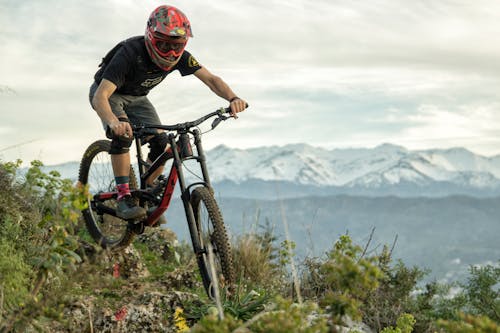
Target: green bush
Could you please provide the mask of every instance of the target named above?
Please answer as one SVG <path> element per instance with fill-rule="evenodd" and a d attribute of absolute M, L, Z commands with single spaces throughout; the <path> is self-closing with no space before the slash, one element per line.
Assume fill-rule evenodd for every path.
<path fill-rule="evenodd" d="M 412 294 L 416 289 L 418 284 L 425 275 L 425 272 L 416 267 L 408 268 L 402 261 L 397 261 L 395 265 L 392 265 L 390 256 L 386 247 L 379 256 L 379 266 L 382 272 L 378 287 L 368 296 L 362 307 L 364 322 L 377 331 L 381 330 L 385 327 L 394 326 L 401 316 L 406 313 L 411 313 L 418 318 L 419 325 L 429 325 L 430 320 L 423 320 L 419 314 L 428 307 L 428 302 L 435 294 L 425 292 L 416 298 Z"/>
<path fill-rule="evenodd" d="M 26 258 L 23 256 L 18 254 L 15 244 L 11 243 L 4 239 L 0 239 L 0 294 L 2 297 L 3 304 L 0 304 L 0 319 L 1 317 L 3 308 L 10 310 L 16 309 L 24 303 L 29 293 L 31 275 L 31 268 L 26 262 Z M 8 221 L 4 220 L 2 223 L 3 226 Z"/>
<path fill-rule="evenodd" d="M 413 327 L 416 321 L 415 321 L 414 317 L 410 314 L 402 314 L 397 320 L 397 324 L 395 328 L 391 327 L 384 328 L 381 332 L 382 333 L 410 333 L 413 331 Z"/>
<path fill-rule="evenodd" d="M 245 322 L 235 319 L 230 315 L 221 320 L 216 315 L 209 315 L 202 318 L 191 330 L 192 333 L 210 333 L 214 332 L 221 333 L 293 333 L 324 333 L 329 332 L 327 319 L 315 303 L 307 302 L 301 305 L 278 297 L 270 308 L 257 314 Z"/>
<path fill-rule="evenodd" d="M 362 247 L 353 244 L 349 236 L 343 235 L 335 244 L 333 249 L 328 254 L 326 261 L 309 261 L 308 266 L 308 270 L 304 273 L 303 278 L 307 287 L 306 295 L 319 299 L 320 305 L 327 308 L 335 322 L 341 323 L 344 316 L 348 316 L 355 320 L 360 320 L 362 316 L 361 306 L 376 289 L 382 276 L 382 272 L 378 266 L 378 260 L 377 256 L 364 257 Z"/>
<path fill-rule="evenodd" d="M 500 265 L 495 266 L 491 265 L 487 265 L 482 267 L 470 267 L 470 273 L 471 275 L 465 288 L 465 295 L 470 305 L 470 312 L 475 315 L 486 316 L 500 323 Z"/>
<path fill-rule="evenodd" d="M 496 333 L 500 332 L 500 326 L 489 318 L 485 316 L 475 316 L 471 315 L 461 314 L 459 320 L 453 320 L 449 321 L 443 320 L 438 320 L 438 325 L 441 329 L 441 332 L 454 333 Z"/>
<path fill-rule="evenodd" d="M 5 307 L 0 314 L 2 321 L 1 330 L 13 330 L 22 331 L 27 327 L 35 324 L 37 320 L 47 315 L 54 315 L 61 311 L 55 291 L 60 285 L 67 271 L 75 268 L 74 264 L 81 259 L 75 252 L 78 246 L 78 240 L 73 229 L 78 220 L 80 211 L 85 205 L 86 201 L 81 189 L 74 188 L 69 180 L 62 180 L 57 172 L 44 173 L 41 169 L 43 164 L 35 160 L 23 176 L 18 171 L 21 161 L 13 163 L 0 163 L 0 184 L 2 191 L 0 202 L 0 248 L 2 255 L 0 262 L 0 288 L 3 292 Z"/>

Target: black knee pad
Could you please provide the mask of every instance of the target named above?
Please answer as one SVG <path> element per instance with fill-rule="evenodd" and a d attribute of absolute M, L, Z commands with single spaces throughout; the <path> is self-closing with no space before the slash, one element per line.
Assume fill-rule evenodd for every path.
<path fill-rule="evenodd" d="M 148 155 L 148 159 L 151 161 L 155 161 L 165 150 L 166 147 L 168 143 L 168 139 L 166 134 L 167 133 L 163 132 L 156 135 L 148 141 L 149 145 L 150 151 Z"/>
<path fill-rule="evenodd" d="M 111 143 L 111 147 L 109 153 L 113 155 L 123 154 L 129 152 L 129 149 L 133 141 L 133 137 L 123 136 L 125 135 L 119 136 L 113 135 Z"/>

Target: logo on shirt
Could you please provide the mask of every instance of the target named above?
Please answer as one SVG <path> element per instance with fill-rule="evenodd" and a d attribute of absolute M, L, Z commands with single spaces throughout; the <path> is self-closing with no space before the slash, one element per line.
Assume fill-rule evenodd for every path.
<path fill-rule="evenodd" d="M 193 67 L 198 67 L 199 65 L 198 61 L 191 55 L 188 60 L 188 66 L 192 68 Z"/>
<path fill-rule="evenodd" d="M 148 88 L 153 87 L 160 83 L 163 79 L 164 78 L 160 76 L 160 77 L 149 79 L 148 79 L 141 83 L 141 86 Z"/>

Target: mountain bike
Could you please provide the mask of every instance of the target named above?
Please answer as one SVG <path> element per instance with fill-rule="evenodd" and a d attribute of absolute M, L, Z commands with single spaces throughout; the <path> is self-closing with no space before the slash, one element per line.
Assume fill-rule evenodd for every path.
<path fill-rule="evenodd" d="M 104 248 L 118 251 L 128 246 L 136 235 L 143 233 L 145 228 L 155 226 L 158 220 L 168 208 L 178 181 L 190 236 L 203 284 L 209 297 L 215 297 L 216 280 L 219 288 L 230 288 L 235 278 L 230 244 L 222 216 L 212 189 L 201 139 L 202 134 L 198 125 L 213 117 L 212 130 L 222 121 L 228 119 L 229 108 L 221 108 L 192 121 L 171 125 L 147 125 L 133 126 L 134 139 L 137 156 L 138 179 L 135 174 L 134 167 L 130 166 L 130 185 L 131 193 L 137 204 L 146 209 L 147 213 L 145 217 L 134 221 L 121 220 L 116 214 L 117 192 L 109 153 L 111 140 L 99 140 L 91 144 L 86 150 L 80 163 L 79 182 L 87 186 L 89 191 L 88 206 L 82 213 L 88 231 L 95 241 Z M 149 163 L 143 158 L 142 147 L 146 140 L 153 134 L 157 134 L 159 130 L 166 130 L 169 146 L 155 161 Z M 202 171 L 198 181 L 188 184 L 184 175 L 184 163 L 189 160 L 195 160 Z M 169 160 L 173 160 L 168 177 L 163 174 L 158 177 L 154 186 L 149 186 L 146 181 L 155 171 Z M 214 263 L 216 276 L 212 276 L 212 263 Z M 194 140 L 194 150 L 190 140 Z"/>

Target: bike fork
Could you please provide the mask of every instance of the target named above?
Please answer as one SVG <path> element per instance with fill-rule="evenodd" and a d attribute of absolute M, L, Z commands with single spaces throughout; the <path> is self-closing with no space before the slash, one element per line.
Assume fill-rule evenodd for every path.
<path fill-rule="evenodd" d="M 191 203 L 189 190 L 186 187 L 182 165 L 182 160 L 179 153 L 175 139 L 175 135 L 170 135 L 169 139 L 172 150 L 174 156 L 173 167 L 177 170 L 178 180 L 181 192 L 181 197 L 183 204 L 185 212 L 190 235 L 194 251 L 197 256 L 203 253 L 202 247 L 199 241 L 200 237 L 198 237 L 198 229 L 196 225 L 196 221 Z"/>

